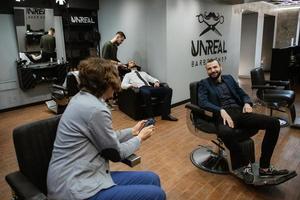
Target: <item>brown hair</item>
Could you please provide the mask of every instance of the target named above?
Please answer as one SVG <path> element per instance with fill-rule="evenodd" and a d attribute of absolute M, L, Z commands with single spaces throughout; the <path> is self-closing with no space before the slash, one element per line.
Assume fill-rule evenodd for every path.
<path fill-rule="evenodd" d="M 48 29 L 50 30 L 48 31 L 53 31 L 51 32 L 55 33 L 55 29 L 52 27 Z"/>
<path fill-rule="evenodd" d="M 216 62 L 220 65 L 218 66 L 221 66 L 220 61 L 219 63 L 218 59 L 208 59 L 206 65 L 209 63 L 216 61 L 218 61 Z"/>
<path fill-rule="evenodd" d="M 121 35 L 120 36 L 124 37 L 125 40 L 126 38 L 126 37 L 124 33 L 125 32 L 119 31 L 115 34 L 117 35 Z"/>
<path fill-rule="evenodd" d="M 78 67 L 79 71 L 79 78 L 80 82 L 79 87 L 80 89 L 84 89 L 86 90 L 97 97 L 101 97 L 106 90 L 110 87 L 115 91 L 119 91 L 120 89 L 120 81 L 118 72 L 114 65 L 109 61 L 101 58 L 95 57 L 90 57 L 80 62 Z"/>

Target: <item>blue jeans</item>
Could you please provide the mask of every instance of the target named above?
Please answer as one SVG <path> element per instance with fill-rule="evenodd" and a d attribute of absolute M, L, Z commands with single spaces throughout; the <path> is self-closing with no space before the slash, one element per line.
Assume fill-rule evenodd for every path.
<path fill-rule="evenodd" d="M 160 185 L 160 181 L 159 176 L 152 172 L 138 171 L 116 171 L 111 173 L 112 178 L 117 185 L 111 187 L 107 189 L 100 191 L 92 197 L 87 200 L 165 200 L 166 198 L 165 192 L 161 189 Z"/>

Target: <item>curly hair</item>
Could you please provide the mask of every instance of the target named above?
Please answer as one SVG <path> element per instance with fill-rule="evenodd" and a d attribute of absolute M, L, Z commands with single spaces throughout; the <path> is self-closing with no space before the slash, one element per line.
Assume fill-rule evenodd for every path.
<path fill-rule="evenodd" d="M 80 82 L 79 87 L 80 89 L 84 89 L 88 91 L 92 94 L 99 98 L 103 95 L 106 90 L 110 87 L 117 93 L 120 89 L 120 80 L 118 72 L 114 65 L 109 61 L 101 58 L 94 57 L 90 57 L 80 62 L 78 67 L 79 71 L 79 78 Z"/>

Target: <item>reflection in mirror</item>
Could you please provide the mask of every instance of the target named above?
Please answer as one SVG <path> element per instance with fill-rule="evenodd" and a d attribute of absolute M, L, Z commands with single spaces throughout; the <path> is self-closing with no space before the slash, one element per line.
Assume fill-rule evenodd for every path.
<path fill-rule="evenodd" d="M 14 7 L 14 17 L 16 27 L 17 39 L 19 50 L 19 55 L 21 60 L 27 60 L 27 64 L 33 63 L 46 62 L 52 61 L 56 59 L 55 44 L 55 39 L 54 35 L 55 31 L 53 28 L 54 24 L 54 18 L 53 9 L 37 8 Z"/>

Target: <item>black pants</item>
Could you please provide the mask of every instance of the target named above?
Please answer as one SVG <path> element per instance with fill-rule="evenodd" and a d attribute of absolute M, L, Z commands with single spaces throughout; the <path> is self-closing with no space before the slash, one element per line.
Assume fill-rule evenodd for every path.
<path fill-rule="evenodd" d="M 159 98 L 163 100 L 163 106 L 161 116 L 164 117 L 168 116 L 170 114 L 171 106 L 172 93 L 172 89 L 168 87 L 157 87 L 147 86 L 143 86 L 138 89 L 140 89 L 140 93 L 146 105 L 146 111 L 148 116 L 150 117 L 154 117 L 152 106 L 151 97 L 155 97 Z"/>
<path fill-rule="evenodd" d="M 280 129 L 280 125 L 279 120 L 273 117 L 268 116 L 254 113 L 242 113 L 242 108 L 231 108 L 229 109 L 225 109 L 232 119 L 234 123 L 234 127 L 236 128 L 248 130 L 251 129 L 258 129 L 265 130 L 265 134 L 262 143 L 261 155 L 260 160 L 260 167 L 264 168 L 268 168 L 270 165 L 270 161 L 275 147 L 277 142 Z M 239 135 L 234 131 L 227 125 L 223 125 L 223 120 L 220 115 L 217 120 L 218 121 L 217 126 L 218 131 L 218 135 L 222 140 L 227 148 L 231 151 L 238 154 L 242 152 L 239 148 L 238 143 L 239 142 L 249 138 L 254 135 L 245 134 L 242 130 Z M 243 160 L 246 157 L 243 155 L 239 155 L 243 161 L 246 164 L 250 162 L 246 160 Z"/>

